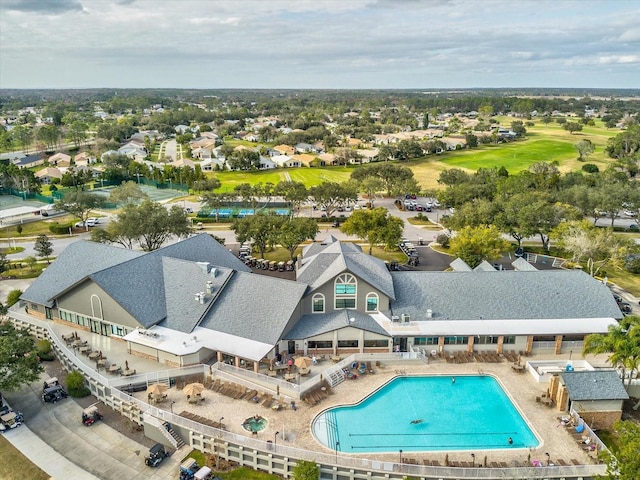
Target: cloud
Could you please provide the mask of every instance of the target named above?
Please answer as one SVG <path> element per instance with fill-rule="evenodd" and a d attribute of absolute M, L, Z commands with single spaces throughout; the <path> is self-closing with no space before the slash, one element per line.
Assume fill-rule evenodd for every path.
<path fill-rule="evenodd" d="M 47 15 L 59 15 L 68 12 L 80 11 L 81 12 L 85 10 L 82 4 L 77 0 L 6 0 L 0 3 L 0 8 L 12 11 L 36 13 Z"/>

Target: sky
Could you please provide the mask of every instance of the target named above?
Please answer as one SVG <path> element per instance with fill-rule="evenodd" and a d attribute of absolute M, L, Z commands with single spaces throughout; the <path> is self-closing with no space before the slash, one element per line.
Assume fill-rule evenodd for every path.
<path fill-rule="evenodd" d="M 533 87 L 566 88 L 640 88 L 640 0 L 232 0 L 0 0 L 0 88 L 127 88 L 404 89 Z"/>

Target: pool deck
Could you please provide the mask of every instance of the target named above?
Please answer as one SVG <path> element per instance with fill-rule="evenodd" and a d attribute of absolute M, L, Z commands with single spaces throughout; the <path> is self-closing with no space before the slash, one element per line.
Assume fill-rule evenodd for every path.
<path fill-rule="evenodd" d="M 254 415 L 261 415 L 268 420 L 267 427 L 256 435 L 259 439 L 272 440 L 279 431 L 277 442 L 311 450 L 332 452 L 313 438 L 311 431 L 311 422 L 318 413 L 328 407 L 358 402 L 371 392 L 399 374 L 410 374 L 458 375 L 483 373 L 495 376 L 541 441 L 539 447 L 532 449 L 514 449 L 474 451 L 405 452 L 404 456 L 421 464 L 425 460 L 438 460 L 443 465 L 446 454 L 450 462 L 472 462 L 471 452 L 475 454 L 476 465 L 484 463 L 486 454 L 488 467 L 492 462 L 503 463 L 510 467 L 537 460 L 546 464 L 548 451 L 552 463 L 561 458 L 570 465 L 574 459 L 581 464 L 592 464 L 594 460 L 588 453 L 583 451 L 565 427 L 561 426 L 557 418 L 565 413 L 536 402 L 535 398 L 546 391 L 547 385 L 539 384 L 527 373 L 516 373 L 509 362 L 494 364 L 475 363 L 463 364 L 449 364 L 442 360 L 436 360 L 428 365 L 415 363 L 389 363 L 377 369 L 375 373 L 360 376 L 355 380 L 346 380 L 334 389 L 334 394 L 312 407 L 300 401 L 296 402 L 297 410 L 285 409 L 276 411 L 247 400 L 235 400 L 219 393 L 204 391 L 205 402 L 194 405 L 188 403 L 185 394 L 173 388 L 167 391 L 169 401 L 157 406 L 168 409 L 170 402 L 176 402 L 172 405 L 174 413 L 189 412 L 206 417 L 216 423 L 222 416 L 227 430 L 237 434 L 249 435 L 242 427 L 243 420 Z M 370 453 L 353 456 L 390 461 L 398 461 L 398 452 L 386 454 Z M 599 359 L 592 359 L 596 365 L 605 366 Z M 455 410 L 455 403 L 442 407 Z M 137 396 L 143 400 L 146 394 L 140 391 Z"/>

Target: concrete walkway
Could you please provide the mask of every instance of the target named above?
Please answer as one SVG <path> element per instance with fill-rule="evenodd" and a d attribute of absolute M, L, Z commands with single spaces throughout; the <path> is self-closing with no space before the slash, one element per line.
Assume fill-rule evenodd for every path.
<path fill-rule="evenodd" d="M 25 425 L 4 434 L 6 438 L 27 457 L 55 479 L 71 480 L 76 479 L 102 480 L 123 479 L 139 480 L 146 479 L 163 480 L 176 479 L 178 472 L 180 453 L 168 458 L 157 468 L 153 469 L 143 464 L 148 448 L 134 441 L 102 422 L 98 422 L 90 427 L 84 426 L 81 421 L 82 407 L 72 399 L 68 398 L 54 404 L 43 403 L 40 398 L 40 390 L 42 383 L 39 381 L 24 388 L 19 392 L 4 395 L 15 409 L 21 411 L 25 417 Z"/>

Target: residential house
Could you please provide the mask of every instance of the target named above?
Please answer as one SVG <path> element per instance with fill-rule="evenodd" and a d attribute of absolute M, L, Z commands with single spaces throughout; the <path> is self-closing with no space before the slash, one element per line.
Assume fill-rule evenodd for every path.
<path fill-rule="evenodd" d="M 54 179 L 62 179 L 63 173 L 59 168 L 55 167 L 46 167 L 38 171 L 33 175 L 40 180 L 41 185 L 48 185 L 52 184 Z"/>
<path fill-rule="evenodd" d="M 19 158 L 12 158 L 11 163 L 15 165 L 19 168 L 32 168 L 38 166 L 43 165 L 45 161 L 45 157 L 40 154 L 33 154 L 29 155 L 23 156 Z"/>
<path fill-rule="evenodd" d="M 330 165 L 334 165 L 335 163 L 335 154 L 329 153 L 322 153 L 317 156 L 320 162 L 320 166 Z"/>
<path fill-rule="evenodd" d="M 74 157 L 74 163 L 77 165 L 88 165 L 93 164 L 97 162 L 97 160 L 94 156 L 89 153 L 85 151 L 78 154 Z"/>
<path fill-rule="evenodd" d="M 191 160 L 186 158 L 182 158 L 174 161 L 169 164 L 172 166 L 178 168 L 187 167 L 191 169 L 195 169 L 196 162 L 195 164 L 195 162 Z"/>
<path fill-rule="evenodd" d="M 288 155 L 276 155 L 271 157 L 271 159 L 278 167 L 285 168 L 293 168 L 300 167 L 301 165 L 300 161 Z"/>
<path fill-rule="evenodd" d="M 296 153 L 318 153 L 317 147 L 313 145 L 308 143 L 299 143 L 294 146 L 294 148 Z"/>
<path fill-rule="evenodd" d="M 271 157 L 262 155 L 260 155 L 259 166 L 259 170 L 273 169 L 277 167 L 277 164 L 273 161 Z"/>
<path fill-rule="evenodd" d="M 360 163 L 364 164 L 367 163 L 378 161 L 379 149 L 375 148 L 373 149 L 358 149 L 357 152 L 360 158 Z"/>
<path fill-rule="evenodd" d="M 308 154 L 310 153 L 307 153 L 303 154 L 296 154 L 291 157 L 296 160 L 301 164 L 307 167 L 313 166 L 311 164 L 317 159 L 316 155 Z"/>
<path fill-rule="evenodd" d="M 48 162 L 53 165 L 61 167 L 69 167 L 71 163 L 71 156 L 61 152 L 59 152 L 49 157 Z"/>
<path fill-rule="evenodd" d="M 287 145 L 282 144 L 277 146 L 276 146 L 271 149 L 273 151 L 278 153 L 275 154 L 280 155 L 288 155 L 290 156 L 295 154 L 296 153 L 294 147 Z"/>
<path fill-rule="evenodd" d="M 104 162 L 106 157 L 118 155 L 120 154 L 118 151 L 114 150 L 109 150 L 101 154 L 101 162 Z"/>

